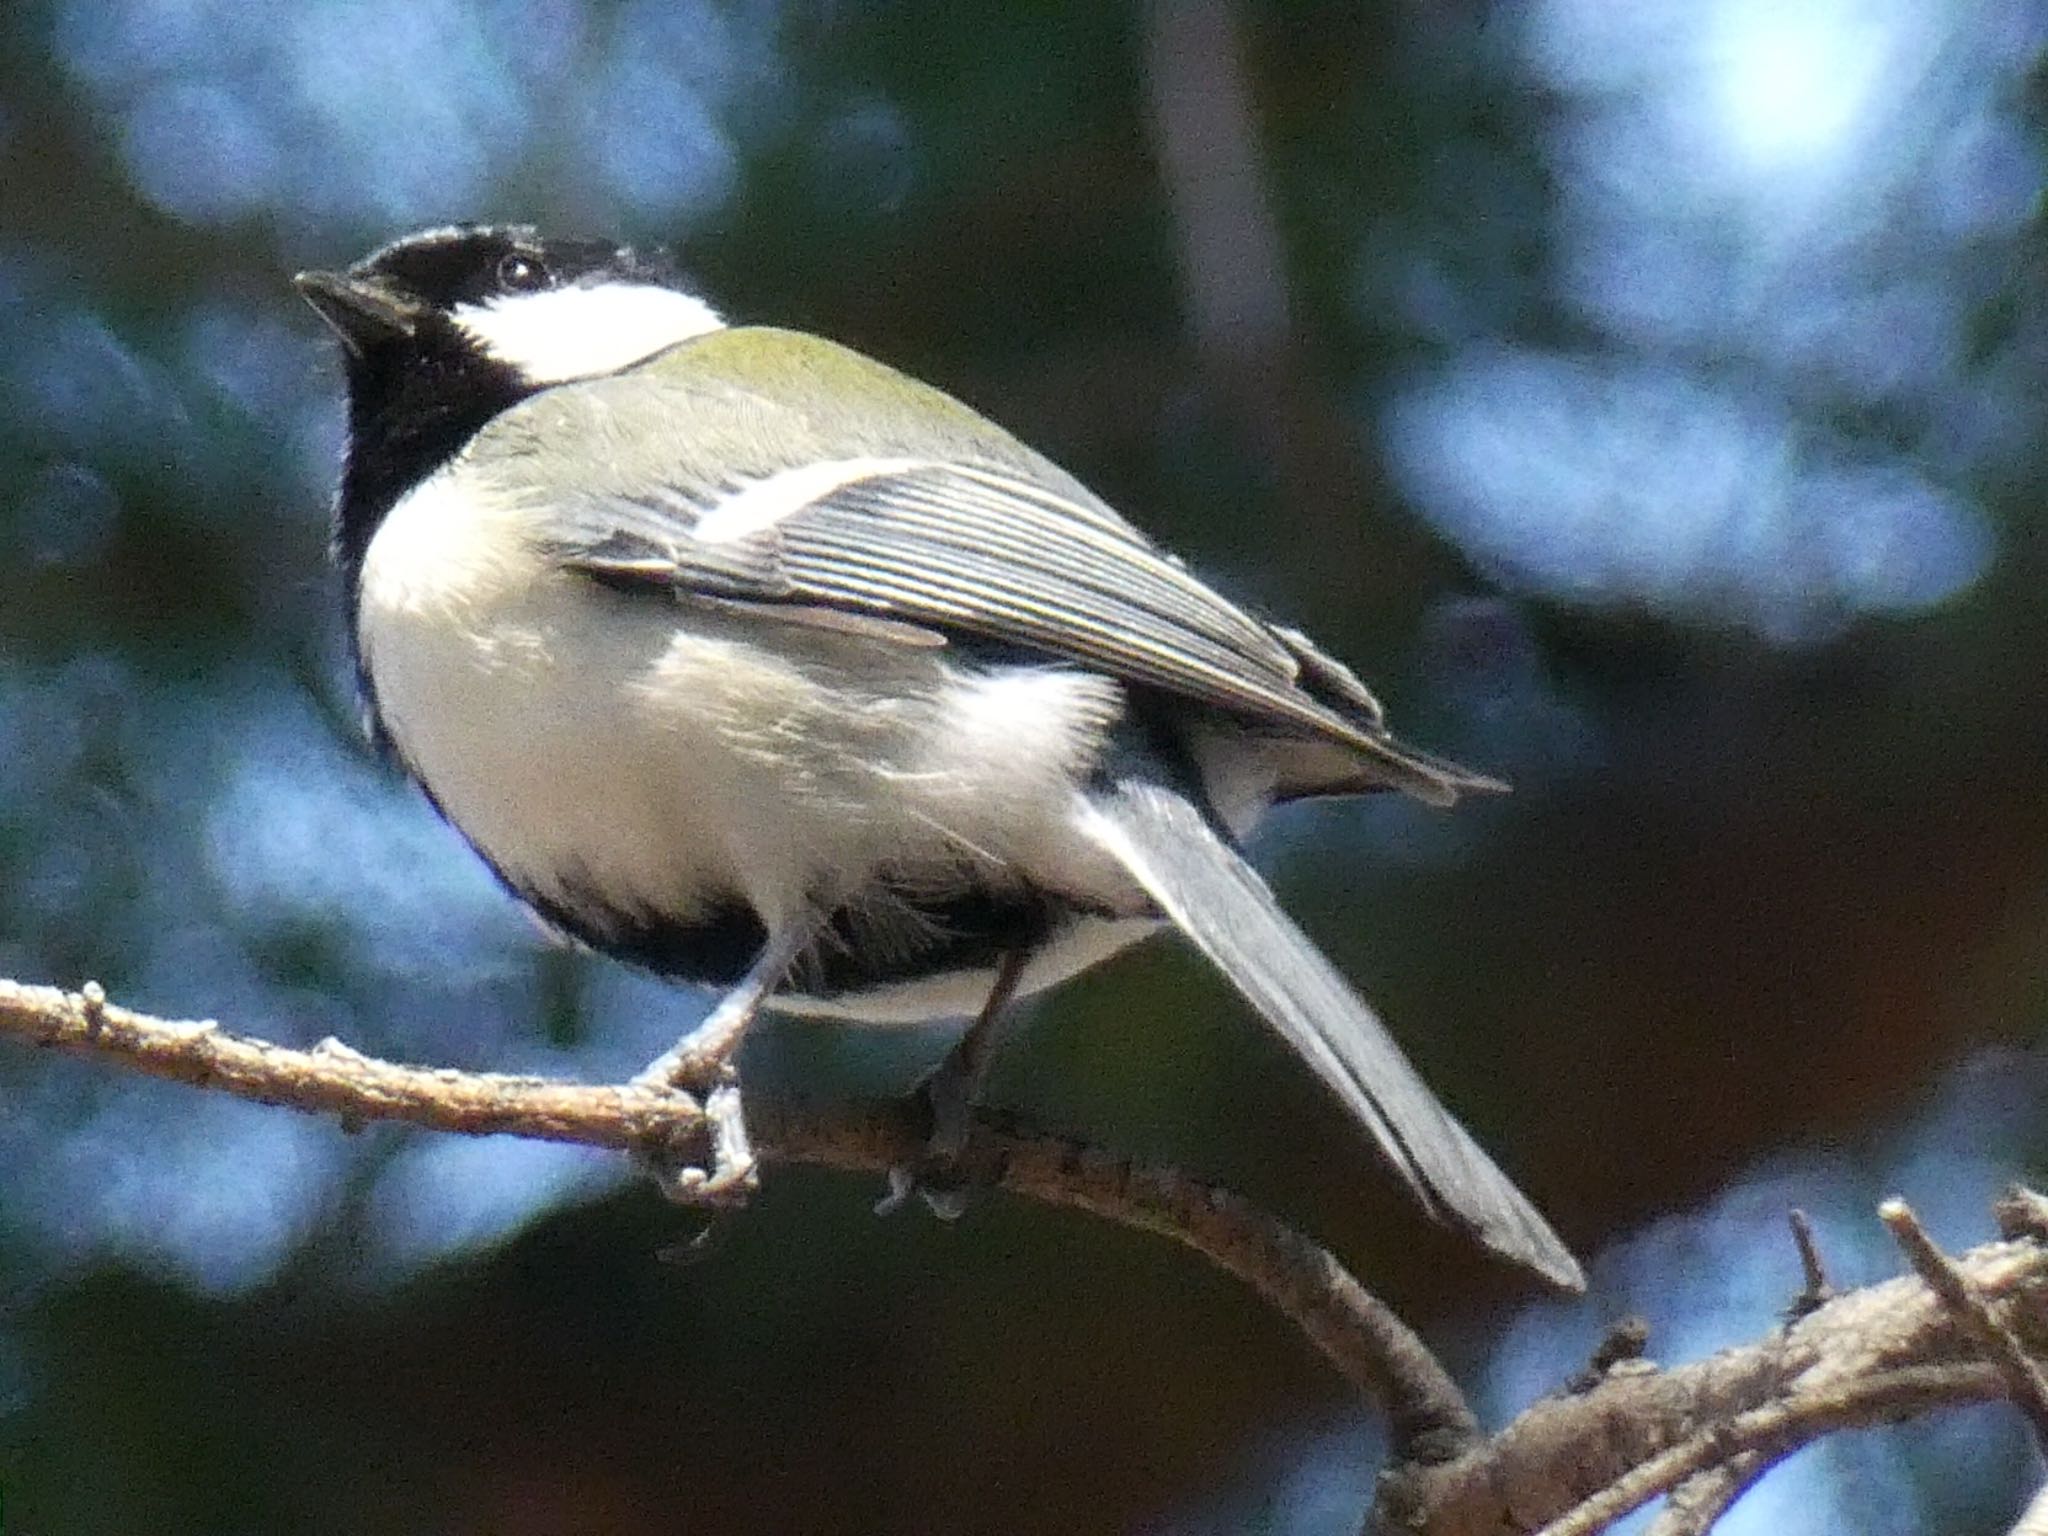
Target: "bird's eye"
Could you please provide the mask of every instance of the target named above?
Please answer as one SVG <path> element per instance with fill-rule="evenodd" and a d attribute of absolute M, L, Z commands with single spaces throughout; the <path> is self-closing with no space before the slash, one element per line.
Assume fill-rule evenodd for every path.
<path fill-rule="evenodd" d="M 502 257 L 497 270 L 499 286 L 511 291 L 532 291 L 547 287 L 553 279 L 545 265 L 538 258 L 515 252 Z"/>

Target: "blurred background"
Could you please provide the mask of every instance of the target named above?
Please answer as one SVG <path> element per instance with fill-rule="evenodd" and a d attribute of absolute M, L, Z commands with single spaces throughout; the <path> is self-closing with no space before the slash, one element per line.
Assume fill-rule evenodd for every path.
<path fill-rule="evenodd" d="M 1763 1335 L 1799 1284 L 1783 1212 L 1812 1210 L 1839 1283 L 1896 1270 L 1869 1208 L 1897 1191 L 1951 1244 L 1982 1240 L 1996 1187 L 2048 1162 L 2048 476 L 2042 0 L 1459 0 L 882 3 L 679 0 L 10 0 L 0 11 L 0 975 L 72 985 L 93 976 L 132 1006 L 421 1061 L 599 1077 L 624 1073 L 687 1026 L 704 1001 L 548 947 L 357 734 L 323 539 L 341 437 L 337 367 L 287 279 L 420 225 L 483 216 L 675 242 L 732 313 L 820 329 L 937 381 L 1033 440 L 1241 596 L 1301 623 L 1380 686 L 1404 735 L 1514 780 L 1514 796 L 1441 814 L 1392 802 L 1294 810 L 1260 848 L 1291 905 L 1394 1023 L 1427 1075 L 1590 1262 L 1592 1296 L 1552 1302 L 1417 1218 L 1337 1112 L 1197 961 L 1152 945 L 1040 1005 L 1002 1063 L 993 1096 L 1044 1123 L 1229 1182 L 1320 1234 L 1442 1348 L 1498 1420 L 1576 1367 L 1610 1318 L 1640 1310 L 1665 1361 Z M 875 1181 L 783 1170 L 695 1265 L 654 1258 L 695 1228 L 607 1156 L 335 1124 L 0 1049 L 0 1478 L 13 1527 L 25 1532 L 1349 1532 L 1369 1496 L 1379 1427 L 1296 1335 L 1235 1285 L 1161 1242 L 991 1196 L 956 1225 L 870 1215 Z M 1774 1472 L 1726 1530 L 1989 1533 L 2013 1517 L 2035 1474 L 2014 1415 L 1994 1408 L 1836 1442 Z M 875 1093 L 908 1081 L 945 1041 L 776 1024 L 749 1046 L 754 1092 Z"/>

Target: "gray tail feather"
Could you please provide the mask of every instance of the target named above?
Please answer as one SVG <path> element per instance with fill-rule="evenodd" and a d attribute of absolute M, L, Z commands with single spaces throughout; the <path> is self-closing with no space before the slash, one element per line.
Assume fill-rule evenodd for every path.
<path fill-rule="evenodd" d="M 1584 1289 L 1581 1267 L 1539 1214 L 1436 1099 L 1371 1010 L 1284 912 L 1263 880 L 1182 794 L 1145 778 L 1129 778 L 1089 792 L 1078 815 L 1082 832 L 1120 864 L 1361 1121 L 1431 1214 L 1471 1230 L 1486 1245 L 1567 1290 Z"/>

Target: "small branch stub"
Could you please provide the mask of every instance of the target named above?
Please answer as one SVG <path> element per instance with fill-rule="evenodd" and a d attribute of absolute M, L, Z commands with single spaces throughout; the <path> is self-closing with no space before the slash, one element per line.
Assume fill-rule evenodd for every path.
<path fill-rule="evenodd" d="M 1964 1272 L 1935 1245 L 1913 1211 L 1901 1200 L 1893 1197 L 1879 1206 L 1879 1215 L 1915 1270 L 1988 1354 L 2005 1381 L 2013 1401 L 2030 1421 L 2038 1446 L 2048 1455 L 2048 1381 L 2013 1330 L 2002 1320 L 1989 1301 Z"/>
<path fill-rule="evenodd" d="M 1645 1357 L 1651 1332 L 1649 1323 L 1641 1317 L 1630 1316 L 1616 1322 L 1610 1326 L 1590 1356 L 1587 1365 L 1564 1384 L 1566 1394 L 1583 1394 L 1591 1391 L 1623 1365 L 1633 1364 L 1643 1369 L 1650 1369 Z"/>
<path fill-rule="evenodd" d="M 1801 1264 L 1803 1287 L 1786 1309 L 1786 1321 L 1796 1321 L 1824 1305 L 1835 1293 L 1829 1281 L 1810 1219 L 1803 1210 L 1794 1207 L 1787 1215 L 1788 1223 Z"/>

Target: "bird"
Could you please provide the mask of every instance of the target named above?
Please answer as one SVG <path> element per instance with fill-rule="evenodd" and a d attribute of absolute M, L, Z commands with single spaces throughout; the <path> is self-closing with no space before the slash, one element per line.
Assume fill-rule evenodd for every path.
<path fill-rule="evenodd" d="M 348 418 L 332 540 L 368 730 L 513 894 L 548 927 L 616 960 L 721 994 L 707 1017 L 635 1080 L 702 1091 L 718 1131 L 714 1167 L 682 1171 L 707 1196 L 753 1180 L 733 1056 L 763 1009 L 871 1024 L 972 1020 L 927 1084 L 935 1148 L 958 1151 L 1004 1022 L 1016 1006 L 1160 930 L 1175 930 L 1206 957 L 1364 1131 L 1425 1211 L 1556 1286 L 1582 1289 L 1581 1268 L 1551 1227 L 1425 1085 L 1377 1016 L 1287 914 L 1243 852 L 1244 838 L 1275 803 L 1392 790 L 1438 806 L 1505 785 L 1397 740 L 1369 688 L 1304 634 L 1226 599 L 1055 463 L 952 396 L 819 335 L 727 320 L 665 249 L 546 234 L 523 224 L 456 224 L 396 238 L 346 268 L 300 272 L 295 286 L 340 341 Z"/>

